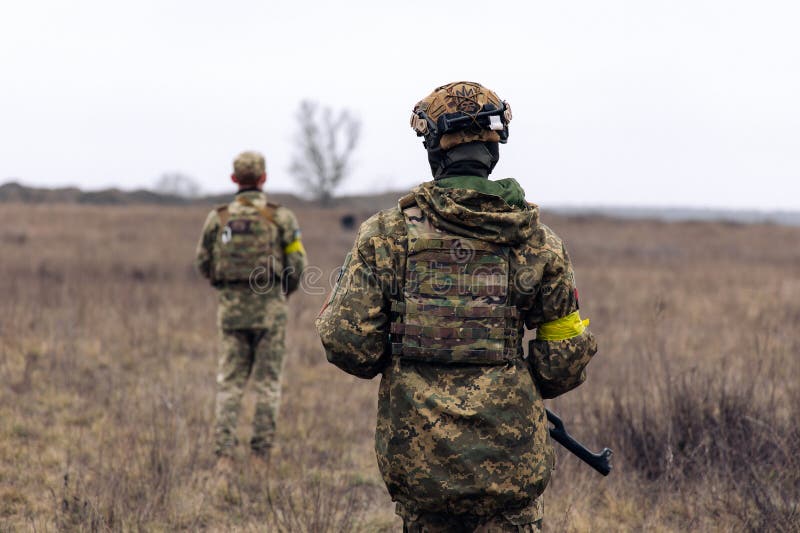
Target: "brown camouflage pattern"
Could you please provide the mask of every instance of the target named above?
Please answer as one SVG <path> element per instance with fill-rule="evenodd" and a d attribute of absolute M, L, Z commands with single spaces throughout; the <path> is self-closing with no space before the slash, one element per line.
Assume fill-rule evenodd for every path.
<path fill-rule="evenodd" d="M 263 175 L 266 171 L 265 157 L 260 153 L 253 151 L 246 151 L 241 153 L 235 158 L 233 163 L 234 175 L 242 182 L 250 182 L 255 181 Z"/>
<path fill-rule="evenodd" d="M 463 514 L 459 515 L 440 513 L 411 513 L 398 504 L 397 513 L 403 518 L 404 532 L 412 533 L 448 533 L 459 532 L 482 533 L 541 533 L 544 512 L 542 499 L 538 498 L 530 505 L 520 510 L 507 511 L 487 517 L 470 514 Z"/>
<path fill-rule="evenodd" d="M 386 373 L 393 378 L 381 381 L 376 439 L 378 464 L 391 495 L 406 507 L 457 514 L 470 513 L 481 515 L 493 514 L 503 509 L 520 507 L 541 495 L 549 480 L 554 458 L 548 438 L 544 408 L 528 368 L 521 358 L 503 366 L 463 365 L 434 365 L 395 358 Z"/>
<path fill-rule="evenodd" d="M 230 283 L 219 283 L 214 276 L 219 241 L 222 228 L 219 208 L 212 210 L 207 217 L 197 248 L 195 263 L 197 270 L 217 288 L 219 301 L 218 310 L 218 325 L 220 329 L 220 354 L 217 378 L 215 437 L 215 452 L 226 455 L 236 443 L 235 432 L 243 393 L 248 380 L 252 381 L 256 400 L 251 447 L 257 453 L 266 453 L 272 445 L 280 400 L 280 378 L 285 352 L 284 338 L 288 311 L 286 295 L 296 290 L 307 261 L 303 249 L 287 254 L 282 253 L 287 246 L 301 237 L 295 215 L 289 210 L 277 205 L 272 211 L 276 242 L 269 245 L 283 269 L 277 276 L 254 265 L 254 273 L 248 280 Z M 252 213 L 267 206 L 267 195 L 260 191 L 239 192 L 237 197 L 245 198 L 249 206 L 235 200 L 228 205 L 229 220 L 236 219 L 238 212 Z"/>
<path fill-rule="evenodd" d="M 473 117 L 486 103 L 492 103 L 499 109 L 502 103 L 499 97 L 492 91 L 475 82 L 459 81 L 437 87 L 432 93 L 418 102 L 414 107 L 411 118 L 411 126 L 417 133 L 424 134 L 427 130 L 427 123 L 417 116 L 417 112 L 424 111 L 435 123 L 441 115 L 448 113 L 462 112 Z M 459 144 L 475 141 L 500 142 L 500 136 L 496 131 L 485 129 L 478 131 L 463 130 L 445 134 L 440 139 L 441 150 L 448 150 Z M 507 121 L 511 120 L 510 107 L 505 117 Z"/>
<path fill-rule="evenodd" d="M 199 273 L 217 287 L 219 296 L 218 315 L 218 324 L 221 329 L 269 328 L 271 321 L 266 309 L 276 301 L 284 302 L 286 293 L 290 293 L 298 287 L 301 274 L 307 263 L 306 255 L 302 250 L 283 255 L 283 250 L 296 239 L 300 238 L 300 231 L 294 214 L 288 208 L 276 206 L 273 211 L 274 227 L 276 243 L 269 245 L 274 252 L 274 262 L 258 251 L 249 252 L 244 250 L 243 255 L 254 258 L 250 277 L 233 283 L 223 283 L 215 278 L 217 255 L 222 230 L 219 209 L 214 209 L 208 214 L 196 251 L 195 266 Z M 248 218 L 262 217 L 257 208 L 267 208 L 267 195 L 260 191 L 248 191 L 237 194 L 247 200 L 255 207 L 244 205 L 235 200 L 227 206 L 230 218 L 234 219 L 241 214 L 246 214 Z M 264 268 L 264 263 L 275 266 L 274 273 L 268 268 Z"/>
<path fill-rule="evenodd" d="M 246 194 L 237 195 L 237 201 L 217 212 L 221 217 L 225 217 L 219 236 L 214 242 L 213 251 L 214 263 L 212 271 L 214 283 L 249 283 L 253 273 L 260 273 L 266 282 L 271 280 L 280 281 L 279 273 L 283 271 L 283 255 L 280 246 L 280 229 L 272 220 L 273 206 L 267 205 L 263 211 L 246 199 Z"/>
<path fill-rule="evenodd" d="M 285 352 L 284 338 L 287 315 L 286 303 L 276 302 L 268 311 L 273 325 L 267 329 L 220 330 L 220 355 L 217 377 L 217 390 L 215 410 L 215 452 L 219 455 L 229 455 L 237 444 L 236 428 L 245 386 L 249 380 L 255 396 L 255 407 L 250 444 L 251 450 L 262 455 L 268 453 L 273 444 L 280 402 L 280 380 Z"/>
<path fill-rule="evenodd" d="M 584 368 L 597 347 L 588 329 L 573 346 L 572 340 L 548 344 L 547 350 L 535 349 L 528 361 L 518 358 L 503 366 L 443 365 L 406 361 L 391 354 L 390 341 L 392 302 L 402 301 L 409 238 L 401 207 L 380 212 L 364 223 L 344 265 L 341 276 L 316 322 L 329 361 L 355 376 L 370 378 L 382 373 L 379 395 L 376 446 L 379 466 L 392 498 L 408 511 L 491 516 L 503 511 L 528 507 L 542 494 L 548 482 L 553 464 L 541 391 L 554 392 L 568 390 L 585 379 Z M 432 182 L 423 184 L 399 202 L 403 209 L 417 205 L 432 224 L 444 233 L 474 238 L 509 247 L 509 304 L 515 307 L 528 328 L 566 316 L 577 309 L 574 278 L 569 258 L 561 240 L 538 220 L 538 207 L 511 207 L 500 198 L 466 189 L 441 189 Z M 520 326 L 516 350 L 522 355 Z"/>
<path fill-rule="evenodd" d="M 554 398 L 575 388 L 586 380 L 586 367 L 597 350 L 596 340 L 588 329 L 579 335 L 568 340 L 556 341 L 530 340 L 529 345 L 529 362 L 534 378 L 538 383 L 541 394 L 544 399 Z"/>

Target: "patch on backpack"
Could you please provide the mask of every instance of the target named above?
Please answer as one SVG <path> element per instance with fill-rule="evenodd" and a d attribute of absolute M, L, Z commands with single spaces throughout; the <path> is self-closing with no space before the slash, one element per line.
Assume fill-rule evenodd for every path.
<path fill-rule="evenodd" d="M 228 222 L 228 226 L 230 229 L 232 234 L 248 234 L 253 233 L 252 228 L 252 220 L 247 220 L 239 219 L 237 220 L 232 220 Z"/>
<path fill-rule="evenodd" d="M 226 226 L 223 231 L 221 235 L 221 242 L 224 244 L 228 244 L 226 243 L 230 242 L 232 235 L 230 226 Z"/>

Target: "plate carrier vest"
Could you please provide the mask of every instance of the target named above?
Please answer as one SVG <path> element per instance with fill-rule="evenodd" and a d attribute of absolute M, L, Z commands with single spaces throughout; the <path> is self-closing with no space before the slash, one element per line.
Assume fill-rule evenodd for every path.
<path fill-rule="evenodd" d="M 408 247 L 403 295 L 403 302 L 392 302 L 392 310 L 397 313 L 397 318 L 391 325 L 392 354 L 403 358 L 434 363 L 451 363 L 493 365 L 505 364 L 518 356 L 517 347 L 521 316 L 516 308 L 508 305 L 509 291 L 509 247 L 480 240 L 449 234 L 436 229 L 422 213 L 418 206 L 403 209 L 408 233 Z"/>

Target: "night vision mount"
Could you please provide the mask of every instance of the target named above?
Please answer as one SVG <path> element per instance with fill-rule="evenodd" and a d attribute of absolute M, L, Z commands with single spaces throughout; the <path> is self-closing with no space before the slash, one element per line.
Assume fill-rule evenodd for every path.
<path fill-rule="evenodd" d="M 471 114 L 463 112 L 448 113 L 440 115 L 436 121 L 432 119 L 422 110 L 417 110 L 412 118 L 412 126 L 418 136 L 425 136 L 423 143 L 427 150 L 438 147 L 441 137 L 446 134 L 461 131 L 478 134 L 482 130 L 496 131 L 500 138 L 500 143 L 506 143 L 509 135 L 508 124 L 511 119 L 511 110 L 507 102 L 502 101 L 499 108 L 491 103 L 484 104 L 476 114 Z"/>

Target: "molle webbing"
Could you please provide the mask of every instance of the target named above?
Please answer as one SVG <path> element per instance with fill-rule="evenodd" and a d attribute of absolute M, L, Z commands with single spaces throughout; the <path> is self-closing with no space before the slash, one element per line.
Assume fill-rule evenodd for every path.
<path fill-rule="evenodd" d="M 448 252 L 448 254 L 457 255 L 460 243 L 465 254 L 477 250 L 495 253 L 499 247 L 490 243 L 474 239 L 469 239 L 456 237 L 442 238 L 430 238 L 420 237 L 414 241 L 413 246 L 415 250 L 440 250 Z M 493 257 L 488 257 L 487 260 L 493 263 L 498 263 L 502 260 L 497 260 Z"/>
<path fill-rule="evenodd" d="M 446 327 L 426 326 L 398 323 L 392 323 L 390 331 L 394 334 L 407 335 L 430 338 L 453 339 L 503 339 L 515 334 L 513 330 L 499 327 L 495 328 Z"/>
<path fill-rule="evenodd" d="M 518 332 L 520 318 L 517 309 L 508 305 L 509 273 L 508 248 L 488 242 L 444 233 L 434 228 L 416 206 L 404 210 L 408 232 L 408 250 L 403 300 L 392 302 L 392 311 L 397 314 L 397 321 L 391 324 L 392 353 L 404 358 L 435 363 L 490 364 L 503 364 L 517 356 Z"/>
<path fill-rule="evenodd" d="M 519 313 L 517 309 L 513 307 L 495 306 L 483 306 L 457 307 L 437 305 L 422 305 L 414 303 L 393 301 L 391 307 L 391 311 L 401 314 L 426 314 L 444 316 L 454 316 L 468 318 L 507 317 L 508 318 L 519 319 Z"/>

